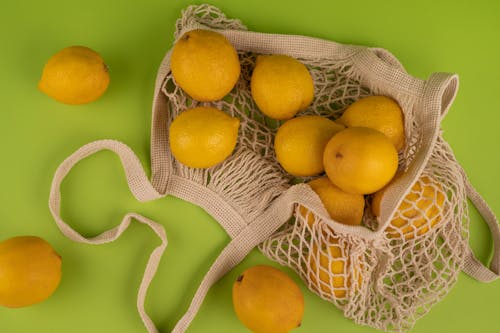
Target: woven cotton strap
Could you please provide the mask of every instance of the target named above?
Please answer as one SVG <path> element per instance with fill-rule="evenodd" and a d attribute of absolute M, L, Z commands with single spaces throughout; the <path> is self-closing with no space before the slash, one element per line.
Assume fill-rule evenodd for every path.
<path fill-rule="evenodd" d="M 103 140 L 90 143 L 82 147 L 66 159 L 57 169 L 53 179 L 49 200 L 49 208 L 59 228 L 63 234 L 73 241 L 90 244 L 102 244 L 111 242 L 119 238 L 124 231 L 128 228 L 133 218 L 141 223 L 148 225 L 158 236 L 161 240 L 161 244 L 153 250 L 148 261 L 139 289 L 137 301 L 138 310 L 141 318 L 150 333 L 156 333 L 158 332 L 153 322 L 144 310 L 144 304 L 147 290 L 156 272 L 162 255 L 167 246 L 167 238 L 163 226 L 141 215 L 134 213 L 129 213 L 125 215 L 119 225 L 102 233 L 95 237 L 89 238 L 84 237 L 65 222 L 63 220 L 60 215 L 61 196 L 60 191 L 61 183 L 72 168 L 76 164 L 81 160 L 101 150 L 110 150 L 114 152 L 119 156 L 124 168 L 128 185 L 134 196 L 141 202 L 152 200 L 162 197 L 153 187 L 146 176 L 139 160 L 129 147 L 117 141 L 111 140 Z"/>
<path fill-rule="evenodd" d="M 491 233 L 493 242 L 493 255 L 489 269 L 476 258 L 470 246 L 466 255 L 463 271 L 470 276 L 481 282 L 491 282 L 500 278 L 500 227 L 497 218 L 486 202 L 474 188 L 469 181 L 465 177 L 465 183 L 468 197 L 477 209 L 487 224 Z"/>
<path fill-rule="evenodd" d="M 92 244 L 102 244 L 114 241 L 127 229 L 133 219 L 152 228 L 162 242 L 151 254 L 139 289 L 137 303 L 138 311 L 149 333 L 157 333 L 158 331 L 153 322 L 144 309 L 144 304 L 147 290 L 157 270 L 162 255 L 167 246 L 167 239 L 165 231 L 162 225 L 136 213 L 130 213 L 126 214 L 119 225 L 92 238 L 86 238 L 66 223 L 60 216 L 61 196 L 60 188 L 63 181 L 73 166 L 83 159 L 102 150 L 110 150 L 119 156 L 125 171 L 128 186 L 135 197 L 141 202 L 157 199 L 167 195 L 160 193 L 152 186 L 145 173 L 139 160 L 130 148 L 122 143 L 112 140 L 102 140 L 90 143 L 82 147 L 66 159 L 57 169 L 52 184 L 49 200 L 49 208 L 60 230 L 70 239 L 77 242 Z M 296 199 L 307 195 L 311 190 L 306 186 L 295 186 L 278 199 L 254 221 L 235 234 L 229 226 L 225 225 L 228 232 L 233 238 L 215 261 L 201 283 L 186 314 L 182 317 L 173 330 L 174 333 L 184 332 L 194 318 L 211 286 L 242 260 L 257 245 L 265 240 L 281 226 L 292 214 Z M 179 184 L 171 190 L 175 194 L 184 187 Z"/>

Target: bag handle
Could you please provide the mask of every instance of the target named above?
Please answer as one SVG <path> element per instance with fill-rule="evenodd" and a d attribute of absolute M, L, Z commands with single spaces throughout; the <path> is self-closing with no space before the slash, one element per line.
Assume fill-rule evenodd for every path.
<path fill-rule="evenodd" d="M 111 140 L 102 140 L 89 143 L 79 149 L 65 160 L 56 170 L 51 187 L 49 199 L 49 208 L 59 228 L 64 235 L 73 241 L 90 244 L 100 244 L 109 243 L 119 238 L 131 223 L 132 219 L 149 226 L 161 240 L 161 244 L 153 250 L 150 256 L 138 291 L 137 306 L 140 317 L 150 333 L 158 332 L 153 322 L 146 312 L 144 306 L 147 290 L 157 270 L 161 258 L 168 244 L 165 230 L 162 225 L 143 216 L 135 213 L 126 214 L 119 225 L 96 236 L 91 238 L 84 237 L 65 222 L 60 215 L 61 196 L 60 189 L 62 182 L 74 165 L 83 159 L 101 150 L 111 150 L 119 156 L 124 168 L 128 185 L 135 198 L 142 202 L 156 199 L 163 196 L 154 189 L 149 181 L 138 158 L 129 147 L 117 141 Z"/>
<path fill-rule="evenodd" d="M 66 223 L 60 216 L 61 196 L 60 186 L 69 172 L 77 163 L 85 158 L 102 150 L 110 150 L 119 156 L 125 172 L 128 185 L 135 198 L 141 202 L 153 200 L 164 196 L 155 189 L 146 176 L 139 160 L 130 148 L 124 144 L 113 140 L 100 140 L 85 145 L 68 157 L 57 169 L 52 183 L 49 200 L 49 208 L 59 228 L 63 234 L 73 241 L 95 245 L 111 242 L 119 238 L 131 223 L 132 218 L 151 227 L 161 240 L 161 244 L 153 250 L 148 261 L 138 292 L 137 303 L 138 312 L 149 333 L 159 333 L 154 323 L 145 310 L 144 304 L 148 288 L 157 270 L 161 258 L 168 244 L 165 230 L 162 225 L 136 213 L 129 213 L 125 215 L 119 225 L 92 238 L 86 238 Z M 247 232 L 242 232 L 239 237 L 234 238 L 220 255 L 212 266 L 198 289 L 188 310 L 176 326 L 174 332 L 180 333 L 185 331 L 196 314 L 212 284 L 216 282 L 247 255 L 253 247 L 265 239 L 253 241 Z"/>
<path fill-rule="evenodd" d="M 493 257 L 489 268 L 476 258 L 470 246 L 468 246 L 463 269 L 464 272 L 475 279 L 482 282 L 491 282 L 500 278 L 500 228 L 496 216 L 486 202 L 474 188 L 465 175 L 464 176 L 464 181 L 468 197 L 477 209 L 487 224 L 493 239 Z"/>
<path fill-rule="evenodd" d="M 145 310 L 144 305 L 148 288 L 157 270 L 161 258 L 168 244 L 166 233 L 162 225 L 143 216 L 135 213 L 126 214 L 119 225 L 94 237 L 88 238 L 84 237 L 65 222 L 60 215 L 61 197 L 61 184 L 70 171 L 77 163 L 85 158 L 102 150 L 110 150 L 118 155 L 124 168 L 128 185 L 135 198 L 141 202 L 153 200 L 163 197 L 168 193 L 162 194 L 155 189 L 147 177 L 138 158 L 129 147 L 122 143 L 114 140 L 100 140 L 85 145 L 79 149 L 62 162 L 55 172 L 49 196 L 49 209 L 62 233 L 70 239 L 77 242 L 97 245 L 111 242 L 119 238 L 131 223 L 132 219 L 149 226 L 158 236 L 161 240 L 161 244 L 153 250 L 148 261 L 138 292 L 137 305 L 139 314 L 149 333 L 158 333 L 158 329 Z M 268 238 L 284 223 L 288 220 L 293 213 L 296 198 L 306 197 L 311 190 L 307 185 L 300 184 L 290 188 L 278 198 L 261 214 L 253 221 L 248 224 L 239 232 L 232 236 L 232 240 L 223 250 L 208 271 L 195 294 L 189 308 L 174 328 L 173 333 L 183 333 L 194 318 L 211 286 L 245 258 L 248 253 L 256 246 Z"/>

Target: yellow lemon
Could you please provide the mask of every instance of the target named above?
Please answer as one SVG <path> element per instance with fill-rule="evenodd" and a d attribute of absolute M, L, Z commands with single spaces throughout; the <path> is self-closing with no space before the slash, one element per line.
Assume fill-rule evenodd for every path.
<path fill-rule="evenodd" d="M 403 237 L 407 240 L 412 239 L 417 235 L 419 236 L 425 234 L 441 220 L 441 213 L 445 199 L 445 194 L 440 183 L 428 176 L 423 176 L 418 179 L 400 205 L 394 219 L 390 223 L 386 230 L 386 234 L 391 238 Z M 372 201 L 372 211 L 375 216 L 380 216 L 380 205 L 387 187 L 374 194 Z"/>
<path fill-rule="evenodd" d="M 65 104 L 85 104 L 93 101 L 97 99 L 106 91 L 110 81 L 109 77 L 108 68 L 99 54 L 89 48 L 82 46 L 71 46 L 60 51 L 51 57 L 46 64 L 43 70 L 41 78 L 38 84 L 39 89 L 49 96 Z"/>
<path fill-rule="evenodd" d="M 369 128 L 361 127 L 351 127 L 343 130 L 334 135 L 327 144 L 324 153 L 324 164 L 326 173 L 329 179 L 337 186 L 346 192 L 356 194 L 368 194 L 376 192 L 387 184 L 392 179 L 396 172 L 398 165 L 398 155 L 394 146 L 387 137 L 378 131 Z"/>
<path fill-rule="evenodd" d="M 240 75 L 240 64 L 237 52 L 231 43 L 220 33 L 207 30 L 200 29 L 187 32 L 175 43 L 172 51 L 170 64 L 173 77 L 178 85 L 192 98 L 199 101 L 213 101 L 221 99 L 230 92 L 235 85 Z"/>
<path fill-rule="evenodd" d="M 60 282 L 61 276 L 61 258 L 51 246 L 51 245 L 41 238 L 32 236 L 21 236 L 8 239 L 0 243 L 0 305 L 11 308 L 26 307 L 43 301 L 53 294 Z"/>
<path fill-rule="evenodd" d="M 297 113 L 304 110 L 311 104 L 314 94 L 314 87 L 312 78 L 305 65 L 293 58 L 285 55 L 261 55 L 257 57 L 256 64 L 251 79 L 251 93 L 254 100 L 261 111 L 270 118 L 283 120 L 292 118 Z"/>
<path fill-rule="evenodd" d="M 258 265 L 250 268 L 245 271 L 238 277 L 233 286 L 232 295 L 234 309 L 239 320 L 254 333 L 285 333 L 301 325 L 304 309 L 304 300 L 302 292 L 295 282 L 283 272 L 270 266 L 264 265 Z"/>
<path fill-rule="evenodd" d="M 308 115 L 291 119 L 285 122 L 277 131 L 274 142 L 275 153 L 278 161 L 285 170 L 292 175 L 297 176 L 311 176 L 319 174 L 324 171 L 323 160 L 323 151 L 328 141 L 334 134 L 343 129 L 342 126 L 324 117 Z"/>
<path fill-rule="evenodd" d="M 175 158 L 182 163 L 190 167 L 197 168 L 207 168 L 215 165 L 221 162 L 231 155 L 236 145 L 239 126 L 240 122 L 238 118 L 232 117 L 222 111 L 212 107 L 197 107 L 184 111 L 172 121 L 169 131 L 169 140 L 171 151 Z"/>
<path fill-rule="evenodd" d="M 386 135 L 394 145 L 398 151 L 403 148 L 405 141 L 405 135 L 403 115 L 402 110 L 397 102 L 390 98 L 385 96 L 370 96 L 361 99 L 355 102 L 348 107 L 337 121 L 338 122 L 348 127 L 367 127 L 375 129 Z"/>
<path fill-rule="evenodd" d="M 341 223 L 351 225 L 359 225 L 361 224 L 364 211 L 365 201 L 363 195 L 346 193 L 336 186 L 326 177 L 321 177 L 310 181 L 307 184 L 317 193 L 330 216 L 334 220 Z M 307 222 L 311 228 L 314 221 L 313 215 L 309 215 Z M 305 217 L 307 209 L 301 205 L 300 209 Z"/>
<path fill-rule="evenodd" d="M 315 244 L 309 254 L 308 261 L 310 268 L 309 277 L 315 289 L 329 295 L 333 295 L 338 299 L 342 299 L 346 298 L 349 289 L 353 281 L 358 281 L 355 289 L 359 289 L 362 283 L 361 267 L 351 267 L 351 261 L 338 241 L 333 241 L 328 244 L 324 244 L 321 251 L 318 252 L 318 248 Z"/>

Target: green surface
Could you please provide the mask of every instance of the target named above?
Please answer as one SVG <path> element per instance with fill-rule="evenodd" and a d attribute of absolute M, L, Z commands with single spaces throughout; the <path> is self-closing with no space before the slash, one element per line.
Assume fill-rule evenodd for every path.
<path fill-rule="evenodd" d="M 135 224 L 114 244 L 90 246 L 71 242 L 60 233 L 48 211 L 47 200 L 53 173 L 62 160 L 83 144 L 101 138 L 120 139 L 134 149 L 148 170 L 151 105 L 156 70 L 164 54 L 172 45 L 175 20 L 191 1 L 38 1 L 3 1 L 0 11 L 0 134 L 1 171 L 0 176 L 0 239 L 29 234 L 41 236 L 50 242 L 63 256 L 63 280 L 57 292 L 47 301 L 32 307 L 15 310 L 0 308 L 0 333 L 114 332 L 127 333 L 146 332 L 136 310 L 136 293 L 149 253 L 159 242 L 147 227 Z M 496 213 L 500 215 L 499 142 L 500 103 L 499 99 L 500 49 L 498 44 L 500 1 L 415 1 L 403 4 L 399 1 L 222 1 L 211 1 L 232 17 L 238 17 L 253 31 L 300 34 L 350 43 L 385 47 L 395 54 L 411 74 L 423 78 L 435 71 L 457 72 L 461 80 L 459 94 L 443 124 L 444 134 L 472 181 Z M 147 299 L 147 309 L 162 332 L 169 332 L 185 310 L 200 280 L 218 253 L 229 240 L 217 223 L 198 207 L 171 197 L 145 204 L 138 203 L 128 191 L 118 159 L 112 153 L 100 153 L 79 164 L 64 184 L 63 216 L 85 235 L 94 235 L 117 224 L 125 212 L 136 211 L 162 223 L 168 232 L 169 245 Z M 35 88 L 44 63 L 54 53 L 64 47 L 75 44 L 86 45 L 100 52 L 110 67 L 111 85 L 101 100 L 85 106 L 68 106 L 54 102 Z M 500 282 L 483 285 L 462 274 L 449 295 L 416 324 L 413 332 L 499 332 L 498 305 Z M 240 265 L 213 287 L 188 332 L 246 332 L 233 313 L 231 301 L 231 283 L 243 269 L 259 263 L 270 263 L 255 250 Z M 341 312 L 309 291 L 300 283 L 305 295 L 306 309 L 302 327 L 296 332 L 376 332 L 343 318 Z M 492 255 L 491 239 L 483 222 L 474 211 L 471 215 L 471 242 L 481 260 L 486 261 Z"/>

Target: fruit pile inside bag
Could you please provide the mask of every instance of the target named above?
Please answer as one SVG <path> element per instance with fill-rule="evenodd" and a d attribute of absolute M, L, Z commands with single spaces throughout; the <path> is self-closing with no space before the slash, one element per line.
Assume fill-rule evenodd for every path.
<path fill-rule="evenodd" d="M 300 205 L 296 207 L 294 217 L 259 248 L 270 258 L 295 270 L 311 290 L 341 308 L 346 316 L 358 322 L 383 329 L 400 331 L 407 329 L 436 302 L 455 281 L 464 242 L 458 240 L 467 230 L 462 222 L 450 217 L 451 211 L 462 217 L 464 207 L 456 205 L 463 193 L 457 193 L 453 184 L 460 182 L 458 174 L 440 153 L 450 148 L 440 139 L 427 167 L 402 201 L 392 219 L 385 224 L 379 219 L 386 189 L 403 175 L 419 145 L 412 132 L 414 121 L 407 118 L 409 102 L 378 94 L 363 86 L 352 75 L 349 64 L 335 63 L 325 65 L 324 60 L 298 59 L 282 54 L 254 54 L 235 50 L 224 36 L 216 32 L 198 29 L 186 32 L 179 37 L 172 51 L 170 65 L 171 71 L 166 78 L 162 91 L 170 102 L 169 143 L 172 154 L 188 170 L 207 169 L 218 166 L 238 151 L 238 147 L 248 147 L 262 156 L 270 165 L 277 168 L 288 186 L 304 181 L 315 192 L 329 215 L 326 219 Z M 352 232 L 337 232 L 338 225 L 348 225 Z M 440 230 L 446 230 L 453 240 L 443 238 Z"/>

